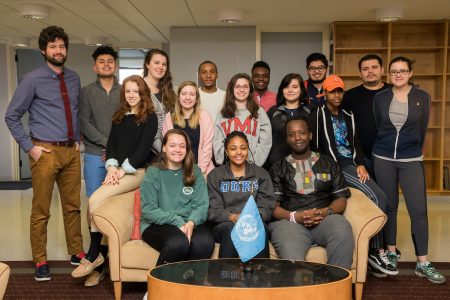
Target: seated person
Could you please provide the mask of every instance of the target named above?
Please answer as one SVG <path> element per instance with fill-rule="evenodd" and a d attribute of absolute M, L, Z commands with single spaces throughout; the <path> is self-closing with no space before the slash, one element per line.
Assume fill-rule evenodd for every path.
<path fill-rule="evenodd" d="M 237 131 L 232 131 L 225 140 L 224 145 L 226 157 L 226 163 L 210 172 L 207 179 L 210 201 L 208 213 L 208 220 L 213 223 L 211 225 L 215 241 L 220 244 L 219 258 L 238 258 L 239 256 L 235 248 L 231 238 L 231 232 L 241 213 L 250 195 L 253 195 L 263 222 L 267 222 L 270 220 L 275 203 L 272 183 L 269 175 L 266 170 L 252 163 L 247 162 L 249 147 L 249 143 L 245 134 Z M 268 237 L 266 232 L 266 241 L 265 248 L 255 257 L 260 258 L 269 258 Z"/>
<path fill-rule="evenodd" d="M 310 118 L 311 129 L 313 137 L 310 147 L 314 150 L 331 157 L 340 165 L 345 182 L 348 186 L 361 190 L 376 205 L 383 211 L 386 211 L 386 203 L 387 199 L 386 195 L 376 183 L 375 181 L 369 178 L 369 174 L 365 166 L 365 157 L 359 138 L 358 129 L 355 125 L 354 114 L 340 108 L 341 103 L 344 95 L 344 83 L 341 78 L 335 75 L 331 75 L 325 79 L 323 86 L 326 102 L 326 104 L 317 108 L 311 113 Z M 394 275 L 398 274 L 397 268 L 391 263 L 387 257 L 387 252 L 384 248 L 382 229 L 378 234 L 371 239 L 369 249 L 369 264 L 374 268 L 383 274 Z"/>
<path fill-rule="evenodd" d="M 329 264 L 336 265 L 347 269 L 351 269 L 354 244 L 351 224 L 341 215 L 345 211 L 347 199 L 350 195 L 350 191 L 346 186 L 338 165 L 334 160 L 324 155 L 310 151 L 309 146 L 312 136 L 307 120 L 299 117 L 286 121 L 286 139 L 291 150 L 291 154 L 275 163 L 270 170 L 276 198 L 276 206 L 272 215 L 275 220 L 269 224 L 272 244 L 282 259 L 303 260 L 311 246 L 315 244 L 326 248 Z"/>
<path fill-rule="evenodd" d="M 165 135 L 162 142 L 162 149 L 159 157 L 155 164 L 148 168 L 141 186 L 141 205 L 142 209 L 141 222 L 142 239 L 152 247 L 160 252 L 156 265 L 180 261 L 210 258 L 214 249 L 214 240 L 209 229 L 202 223 L 206 220 L 209 200 L 205 180 L 199 168 L 194 163 L 194 159 L 191 149 L 191 143 L 186 133 L 180 129 L 170 129 Z"/>

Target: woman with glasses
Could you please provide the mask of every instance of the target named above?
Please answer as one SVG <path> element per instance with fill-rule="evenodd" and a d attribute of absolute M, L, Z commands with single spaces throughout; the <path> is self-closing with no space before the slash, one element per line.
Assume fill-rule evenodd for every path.
<path fill-rule="evenodd" d="M 324 94 L 326 99 L 326 104 L 315 109 L 310 115 L 311 131 L 313 134 L 313 138 L 310 144 L 311 149 L 332 157 L 339 165 L 344 176 L 345 181 L 348 186 L 361 190 L 370 200 L 382 210 L 385 211 L 386 201 L 386 195 L 373 179 L 371 179 L 365 166 L 365 156 L 358 135 L 358 128 L 355 127 L 354 114 L 340 108 L 343 99 L 345 86 L 341 78 L 335 75 L 330 75 L 323 83 Z M 371 239 L 369 247 L 369 264 L 374 268 L 384 274 L 391 275 L 397 275 L 399 270 L 388 259 L 384 248 L 382 231 Z"/>
<path fill-rule="evenodd" d="M 248 160 L 259 166 L 263 165 L 267 158 L 272 145 L 272 135 L 270 122 L 264 109 L 258 106 L 253 97 L 253 88 L 250 76 L 244 73 L 239 73 L 232 77 L 226 91 L 225 102 L 218 117 L 216 122 L 213 143 L 213 148 L 215 160 L 218 165 L 224 164 L 224 140 L 232 131 L 239 131 L 244 133 L 247 137 L 249 144 L 249 151 Z"/>
<path fill-rule="evenodd" d="M 423 147 L 428 124 L 430 109 L 430 95 L 409 82 L 413 73 L 411 60 L 405 57 L 395 57 L 389 64 L 389 74 L 392 87 L 377 94 L 374 98 L 374 111 L 378 132 L 373 149 L 375 173 L 379 185 L 387 195 L 386 212 L 388 219 L 384 229 L 384 234 L 388 251 L 387 255 L 392 264 L 397 265 L 397 256 L 395 252 L 397 228 L 397 214 L 399 197 L 398 184 L 400 184 L 411 221 L 412 240 L 414 244 L 417 261 L 415 272 L 419 277 L 424 277 L 433 283 L 445 283 L 445 277 L 432 266 L 428 260 L 428 226 L 426 188 L 423 161 Z"/>
<path fill-rule="evenodd" d="M 269 109 L 268 114 L 271 123 L 272 131 L 272 138 L 273 144 L 268 157 L 266 165 L 268 168 L 273 164 L 291 153 L 290 148 L 286 141 L 285 125 L 288 119 L 301 116 L 308 118 L 311 111 L 314 106 L 308 104 L 309 102 L 308 96 L 303 79 L 299 74 L 293 73 L 288 73 L 282 80 L 279 86 L 276 101 L 277 99 L 277 104 Z"/>

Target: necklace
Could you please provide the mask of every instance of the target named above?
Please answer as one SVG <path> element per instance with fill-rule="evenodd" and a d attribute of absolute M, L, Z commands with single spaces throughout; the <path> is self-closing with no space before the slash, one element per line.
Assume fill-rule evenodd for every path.
<path fill-rule="evenodd" d="M 176 176 L 180 173 L 181 169 L 175 170 L 173 170 L 169 169 L 170 172 L 175 176 Z"/>

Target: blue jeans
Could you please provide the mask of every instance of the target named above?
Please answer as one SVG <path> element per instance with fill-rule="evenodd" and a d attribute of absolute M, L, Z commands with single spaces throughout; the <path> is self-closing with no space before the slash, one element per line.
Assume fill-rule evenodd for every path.
<path fill-rule="evenodd" d="M 84 175 L 86 190 L 86 195 L 89 197 L 101 186 L 106 176 L 107 172 L 105 168 L 105 163 L 102 159 L 102 156 L 84 153 Z"/>

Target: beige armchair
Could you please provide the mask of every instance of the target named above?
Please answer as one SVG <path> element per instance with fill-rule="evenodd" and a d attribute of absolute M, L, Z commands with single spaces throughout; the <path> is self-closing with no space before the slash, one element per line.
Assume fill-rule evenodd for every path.
<path fill-rule="evenodd" d="M 0 262 L 0 299 L 3 299 L 5 293 L 9 278 L 10 273 L 10 269 L 8 265 L 5 264 Z"/>
<path fill-rule="evenodd" d="M 100 205 L 93 213 L 93 221 L 101 232 L 109 238 L 110 277 L 114 284 L 115 300 L 121 299 L 122 289 L 122 282 L 147 282 L 147 271 L 155 266 L 159 253 L 141 240 L 130 240 L 134 219 L 133 215 L 134 199 L 134 192 L 131 192 L 112 197 Z M 369 239 L 381 229 L 386 221 L 386 215 L 361 192 L 355 189 L 351 189 L 352 195 L 348 200 L 347 206 L 344 216 L 352 225 L 355 243 L 355 249 L 353 258 L 352 273 L 356 299 L 362 299 L 363 284 L 366 280 Z M 319 246 L 311 248 L 305 260 L 320 263 L 326 263 L 327 259 L 325 249 Z M 270 247 L 271 258 L 279 258 L 272 246 Z M 217 244 L 212 258 L 217 258 L 218 248 Z"/>

